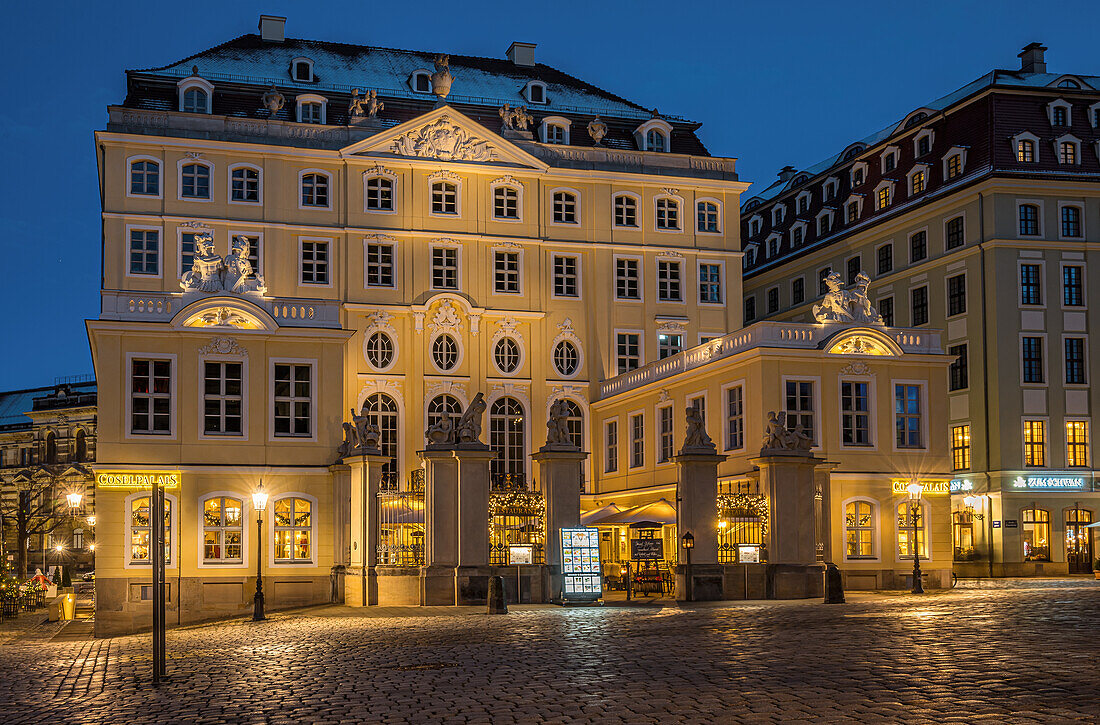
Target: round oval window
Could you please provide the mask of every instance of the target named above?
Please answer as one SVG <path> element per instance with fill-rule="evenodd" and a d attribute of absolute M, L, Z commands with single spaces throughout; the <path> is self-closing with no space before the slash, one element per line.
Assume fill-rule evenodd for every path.
<path fill-rule="evenodd" d="M 394 345 L 392 340 L 389 335 L 383 332 L 375 332 L 368 339 L 366 349 L 368 363 L 374 367 L 380 369 L 388 368 L 392 363 L 394 359 Z"/>
<path fill-rule="evenodd" d="M 437 368 L 444 371 L 449 371 L 457 365 L 459 351 L 457 343 L 451 335 L 447 334 L 442 334 L 434 340 L 432 347 L 432 352 L 433 360 Z"/>
<path fill-rule="evenodd" d="M 562 341 L 555 347 L 553 355 L 555 367 L 560 374 L 566 376 L 574 374 L 577 370 L 579 363 L 579 353 L 576 347 L 572 342 L 566 341 Z"/>
<path fill-rule="evenodd" d="M 502 373 L 509 374 L 515 372 L 519 366 L 520 356 L 520 349 L 517 343 L 511 338 L 506 337 L 498 341 L 495 347 L 494 354 L 494 359 L 497 367 Z"/>

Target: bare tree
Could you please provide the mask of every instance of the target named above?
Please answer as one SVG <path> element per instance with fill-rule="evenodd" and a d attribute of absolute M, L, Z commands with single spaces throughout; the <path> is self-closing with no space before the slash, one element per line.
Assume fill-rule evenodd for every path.
<path fill-rule="evenodd" d="M 16 549 L 16 576 L 23 576 L 27 571 L 28 543 L 32 537 L 47 536 L 67 522 L 67 506 L 57 499 L 57 482 L 50 480 L 18 483 L 13 495 L 0 497 L 0 509 L 5 529 L 11 528 L 15 531 Z"/>

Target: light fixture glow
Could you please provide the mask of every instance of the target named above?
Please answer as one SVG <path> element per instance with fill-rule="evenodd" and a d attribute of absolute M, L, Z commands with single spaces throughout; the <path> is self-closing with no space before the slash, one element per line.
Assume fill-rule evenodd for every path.
<path fill-rule="evenodd" d="M 923 488 L 920 484 L 914 481 L 908 485 L 907 489 L 906 489 L 909 494 L 910 498 L 914 500 L 919 499 Z"/>
<path fill-rule="evenodd" d="M 257 511 L 263 512 L 266 508 L 269 496 L 263 489 L 262 479 L 256 490 L 252 495 L 254 506 Z"/>
<path fill-rule="evenodd" d="M 72 509 L 76 509 L 80 507 L 83 498 L 83 494 L 79 492 L 74 492 L 67 494 L 66 498 L 69 506 Z"/>

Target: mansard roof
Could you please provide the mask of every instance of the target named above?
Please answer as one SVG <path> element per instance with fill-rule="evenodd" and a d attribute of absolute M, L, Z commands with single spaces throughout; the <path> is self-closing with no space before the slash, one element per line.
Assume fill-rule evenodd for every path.
<path fill-rule="evenodd" d="M 69 400 L 81 404 L 87 403 L 89 393 L 92 397 L 90 405 L 95 405 L 96 383 L 92 381 L 82 381 L 73 383 L 20 390 L 0 392 L 0 429 L 10 430 L 22 427 L 28 428 L 32 427 L 32 420 L 24 413 L 43 408 L 44 400 L 58 401 L 58 390 L 64 386 Z M 57 408 L 66 406 L 47 404 L 47 407 Z"/>

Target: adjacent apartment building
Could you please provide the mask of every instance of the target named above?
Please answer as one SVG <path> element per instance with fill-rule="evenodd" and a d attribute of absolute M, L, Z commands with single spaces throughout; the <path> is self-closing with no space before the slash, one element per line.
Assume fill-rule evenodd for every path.
<path fill-rule="evenodd" d="M 775 183 L 744 201 L 741 223 L 744 244 L 744 320 L 811 321 L 811 307 L 828 291 L 826 278 L 837 272 L 851 285 L 862 270 L 870 274 L 869 296 L 888 325 L 944 330 L 945 346 L 951 356 L 948 411 L 932 430 L 951 450 L 952 540 L 957 574 L 1005 576 L 1090 572 L 1096 543 L 1086 526 L 1097 519 L 1100 499 L 1090 430 L 1100 411 L 1089 386 L 1100 374 L 1100 356 L 1094 353 L 1099 328 L 1087 305 L 1100 282 L 1100 76 L 1048 72 L 1044 47 L 1034 42 L 1023 49 L 1020 68 L 991 71 L 953 93 L 911 110 L 898 123 L 859 140 L 807 169 L 784 167 Z"/>

